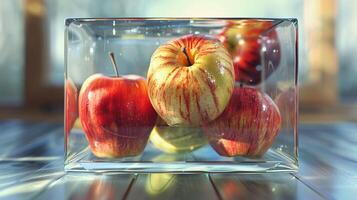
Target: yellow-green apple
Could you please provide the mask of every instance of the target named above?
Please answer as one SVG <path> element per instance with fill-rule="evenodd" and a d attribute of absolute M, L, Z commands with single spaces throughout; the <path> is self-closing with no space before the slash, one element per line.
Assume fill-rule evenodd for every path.
<path fill-rule="evenodd" d="M 83 84 L 79 96 L 79 114 L 80 120 L 91 150 L 96 157 L 107 157 L 112 158 L 130 156 L 135 156 L 141 153 L 145 147 L 150 133 L 156 121 L 157 115 L 150 102 L 147 91 L 147 85 L 146 80 L 142 77 L 134 75 L 119 76 L 117 72 L 117 77 L 110 77 L 99 74 L 91 75 Z"/>
<path fill-rule="evenodd" d="M 218 154 L 229 157 L 236 156 L 245 156 L 258 157 L 263 155 L 269 148 L 279 132 L 281 125 L 281 118 L 279 110 L 273 101 L 268 95 L 253 88 L 235 88 L 229 103 L 222 115 L 220 116 L 214 121 L 205 125 L 203 129 L 205 134 L 208 138 L 210 144 Z"/>
<path fill-rule="evenodd" d="M 237 81 L 248 84 L 255 85 L 261 82 L 261 80 L 267 78 L 278 66 L 280 62 L 280 46 L 277 32 L 272 28 L 274 24 L 272 21 L 246 20 L 241 20 L 239 21 L 229 21 L 227 25 L 217 36 L 217 37 L 225 46 L 231 55 L 233 60 L 236 80 Z M 263 58 L 265 61 L 264 67 L 262 62 Z"/>
<path fill-rule="evenodd" d="M 232 60 L 229 54 L 223 45 L 216 39 L 207 36 L 199 35 L 187 35 L 168 42 L 162 45 L 153 53 L 148 72 L 148 91 L 151 102 L 154 108 L 162 119 L 170 126 L 198 126 L 215 119 L 222 113 L 228 102 L 232 93 L 234 85 L 234 74 Z"/>
<path fill-rule="evenodd" d="M 78 116 L 78 91 L 75 85 L 71 79 L 69 77 L 65 82 L 65 132 L 67 136 L 70 132 Z"/>
<path fill-rule="evenodd" d="M 185 153 L 193 151 L 201 147 L 207 143 L 207 141 L 202 132 L 202 129 L 199 127 L 175 127 L 169 126 L 159 117 L 158 120 L 150 135 L 150 140 L 155 147 L 166 153 L 173 153 L 171 154 L 180 153 Z"/>

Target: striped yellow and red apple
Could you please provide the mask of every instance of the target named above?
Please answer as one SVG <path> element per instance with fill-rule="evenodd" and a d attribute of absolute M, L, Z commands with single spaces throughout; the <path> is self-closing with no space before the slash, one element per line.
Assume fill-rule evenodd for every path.
<path fill-rule="evenodd" d="M 182 126 L 197 127 L 216 119 L 223 111 L 228 103 L 232 93 L 234 85 L 234 72 L 232 60 L 229 53 L 222 44 L 216 39 L 200 35 L 188 35 L 169 42 L 160 46 L 153 54 L 147 76 L 148 80 L 148 91 L 151 102 L 158 115 L 170 126 Z"/>

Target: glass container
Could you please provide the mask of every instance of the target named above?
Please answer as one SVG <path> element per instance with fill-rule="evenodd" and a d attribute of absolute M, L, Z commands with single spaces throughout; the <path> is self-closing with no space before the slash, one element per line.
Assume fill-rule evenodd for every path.
<path fill-rule="evenodd" d="M 108 172 L 128 172 L 137 173 L 160 172 L 188 173 L 207 172 L 261 173 L 270 172 L 295 172 L 298 168 L 298 137 L 297 126 L 298 104 L 297 98 L 298 48 L 298 24 L 296 19 L 224 18 L 193 18 L 118 18 L 96 19 L 71 18 L 66 20 L 65 41 L 65 171 Z"/>

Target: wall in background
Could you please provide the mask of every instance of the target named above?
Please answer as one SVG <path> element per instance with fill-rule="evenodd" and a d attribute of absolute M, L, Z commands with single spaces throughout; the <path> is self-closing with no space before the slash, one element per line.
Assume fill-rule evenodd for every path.
<path fill-rule="evenodd" d="M 353 0 L 340 0 L 338 5 L 337 22 L 336 32 L 337 36 L 336 41 L 336 46 L 338 51 L 339 59 L 339 65 L 340 69 L 339 74 L 339 88 L 341 100 L 347 102 L 356 101 L 357 97 L 357 77 L 356 79 L 357 71 L 357 11 L 357 1 Z"/>
<path fill-rule="evenodd" d="M 1 0 L 0 3 L 0 104 L 15 105 L 21 105 L 23 98 L 23 76 L 24 54 L 24 21 L 22 9 L 22 0 Z"/>

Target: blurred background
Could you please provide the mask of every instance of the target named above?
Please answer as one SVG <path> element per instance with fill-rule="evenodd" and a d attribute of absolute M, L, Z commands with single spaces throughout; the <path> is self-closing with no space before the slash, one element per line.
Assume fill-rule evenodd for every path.
<path fill-rule="evenodd" d="M 274 0 L 264 1 L 240 0 L 222 0 L 218 1 L 196 0 L 183 0 L 179 1 L 159 0 L 152 1 L 144 0 L 129 1 L 121 0 L 105 0 L 99 1 L 75 0 L 0 0 L 0 118 L 18 118 L 37 121 L 63 121 L 64 35 L 64 19 L 70 17 L 271 17 L 282 17 L 297 18 L 299 22 L 299 72 L 300 94 L 300 120 L 304 122 L 324 122 L 344 120 L 357 121 L 357 56 L 357 25 L 357 0 Z"/>

